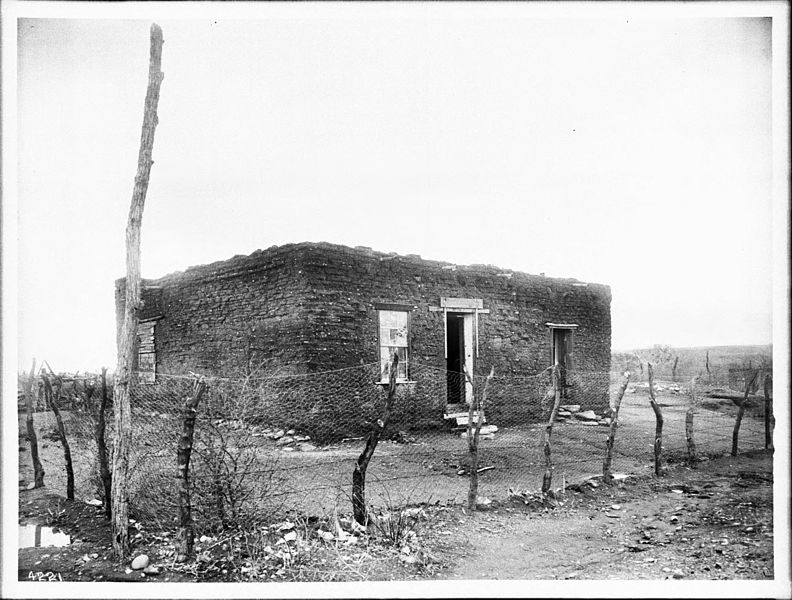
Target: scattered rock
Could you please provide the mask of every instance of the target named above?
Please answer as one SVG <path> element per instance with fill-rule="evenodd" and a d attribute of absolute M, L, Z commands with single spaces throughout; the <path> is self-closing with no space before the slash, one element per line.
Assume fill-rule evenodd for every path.
<path fill-rule="evenodd" d="M 574 417 L 580 420 L 589 421 L 597 421 L 599 418 L 593 410 L 587 410 L 587 411 L 575 413 Z"/>
<path fill-rule="evenodd" d="M 307 452 L 316 450 L 316 446 L 310 443 L 306 442 L 302 442 L 298 444 L 298 446 L 299 450 L 303 452 Z"/>
<path fill-rule="evenodd" d="M 158 575 L 160 572 L 159 567 L 158 567 L 151 565 L 143 569 L 143 573 L 147 574 L 148 575 Z"/>
<path fill-rule="evenodd" d="M 277 439 L 276 444 L 280 446 L 286 445 L 291 443 L 294 442 L 294 438 L 290 436 L 284 436 Z"/>
<path fill-rule="evenodd" d="M 478 437 L 480 439 L 478 440 L 487 439 L 494 439 L 495 436 L 494 433 L 480 433 Z M 467 433 L 466 431 L 461 433 L 460 437 L 463 439 L 467 439 Z"/>
<path fill-rule="evenodd" d="M 476 504 L 478 508 L 488 508 L 492 503 L 492 502 L 489 498 L 482 496 L 477 496 L 476 500 Z"/>
<path fill-rule="evenodd" d="M 282 429 L 275 432 L 270 435 L 270 438 L 274 440 L 278 440 L 284 436 L 285 434 L 284 429 L 283 431 Z"/>
<path fill-rule="evenodd" d="M 580 411 L 581 405 L 573 404 L 569 404 L 571 405 L 561 405 L 560 408 L 561 409 L 568 412 L 573 413 Z"/>
<path fill-rule="evenodd" d="M 149 558 L 146 554 L 142 554 L 134 558 L 130 566 L 132 570 L 141 570 L 146 568 L 149 564 Z"/>

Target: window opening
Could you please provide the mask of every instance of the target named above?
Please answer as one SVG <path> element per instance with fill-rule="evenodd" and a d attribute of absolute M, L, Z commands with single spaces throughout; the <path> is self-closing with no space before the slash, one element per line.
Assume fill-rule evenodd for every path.
<path fill-rule="evenodd" d="M 397 381 L 406 381 L 409 373 L 409 311 L 379 310 L 380 377 L 380 382 L 389 383 L 389 370 L 393 355 L 398 355 L 399 361 L 397 368 Z"/>

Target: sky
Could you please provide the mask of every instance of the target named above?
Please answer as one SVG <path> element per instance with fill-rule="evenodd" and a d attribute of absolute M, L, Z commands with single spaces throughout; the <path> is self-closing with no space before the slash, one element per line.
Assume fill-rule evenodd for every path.
<path fill-rule="evenodd" d="M 771 19 L 685 13 L 686 3 L 660 13 L 627 3 L 615 10 L 543 11 L 513 3 L 470 6 L 431 3 L 400 7 L 260 5 L 243 19 L 231 8 L 200 12 L 113 7 L 67 19 L 38 12 L 22 14 L 17 26 L 16 118 L 3 123 L 16 129 L 14 193 L 4 201 L 5 246 L 16 253 L 17 364 L 28 369 L 33 356 L 62 371 L 112 369 L 116 362 L 113 281 L 125 274 L 124 234 L 135 175 L 147 79 L 150 24 L 154 18 L 165 34 L 159 116 L 142 231 L 142 274 L 148 278 L 272 246 L 301 241 L 324 241 L 463 264 L 484 263 L 521 271 L 602 283 L 612 286 L 612 348 L 771 343 L 774 291 L 778 292 L 778 249 L 788 213 L 778 198 L 778 136 L 774 142 Z"/>

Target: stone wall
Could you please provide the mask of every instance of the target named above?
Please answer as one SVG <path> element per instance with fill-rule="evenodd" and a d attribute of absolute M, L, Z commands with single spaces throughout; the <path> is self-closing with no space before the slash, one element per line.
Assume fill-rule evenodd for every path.
<path fill-rule="evenodd" d="M 484 374 L 494 365 L 497 377 L 528 376 L 542 371 L 551 364 L 551 334 L 545 323 L 576 323 L 571 369 L 608 373 L 610 366 L 610 291 L 607 286 L 507 271 L 488 265 L 459 266 L 422 259 L 414 255 L 402 256 L 328 244 L 303 243 L 276 247 L 144 282 L 142 319 L 156 318 L 155 341 L 158 373 L 194 371 L 235 376 L 267 360 L 267 372 L 309 373 L 378 362 L 378 304 L 401 304 L 411 308 L 409 363 L 445 370 L 443 313 L 430 311 L 444 297 L 480 298 L 490 314 L 480 314 L 477 373 Z M 445 403 L 444 383 L 419 381 L 405 388 L 409 410 L 415 422 L 440 422 Z M 607 405 L 608 385 L 597 385 L 574 398 L 585 408 L 604 409 Z M 123 280 L 117 281 L 117 310 L 123 309 Z M 525 409 L 536 416 L 536 398 L 525 398 Z M 521 402 L 518 398 L 504 396 L 502 402 Z"/>

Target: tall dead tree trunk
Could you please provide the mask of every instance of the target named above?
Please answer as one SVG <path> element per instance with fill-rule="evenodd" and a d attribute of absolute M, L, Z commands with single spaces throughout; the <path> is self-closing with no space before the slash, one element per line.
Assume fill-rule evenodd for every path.
<path fill-rule="evenodd" d="M 656 417 L 656 427 L 654 443 L 654 468 L 656 477 L 662 474 L 661 462 L 663 419 L 662 411 L 656 401 L 656 396 L 654 386 L 653 364 L 647 362 L 647 367 L 649 383 L 650 404 Z"/>
<path fill-rule="evenodd" d="M 630 377 L 630 371 L 625 372 L 623 381 L 618 391 L 613 409 L 611 413 L 611 421 L 609 430 L 609 434 L 606 445 L 606 453 L 603 465 L 603 479 L 606 484 L 610 484 L 612 481 L 611 467 L 612 461 L 612 454 L 615 440 L 615 436 L 618 425 L 618 416 L 623 397 L 627 389 Z"/>
<path fill-rule="evenodd" d="M 679 358 L 680 357 L 676 356 L 672 368 L 672 379 L 675 383 L 677 380 L 677 369 Z"/>
<path fill-rule="evenodd" d="M 180 515 L 179 528 L 176 535 L 176 562 L 185 562 L 193 553 L 194 533 L 189 490 L 189 466 L 193 445 L 194 431 L 198 405 L 206 387 L 205 382 L 201 379 L 195 382 L 192 395 L 186 400 L 184 408 L 182 433 L 179 443 L 177 454 L 177 463 L 179 482 L 179 511 Z"/>
<path fill-rule="evenodd" d="M 542 489 L 544 495 L 550 491 L 552 479 L 552 471 L 551 448 L 550 442 L 553 425 L 557 415 L 560 405 L 562 393 L 561 392 L 559 366 L 557 362 L 552 369 L 552 379 L 554 398 L 554 403 L 544 431 L 544 452 L 546 464 L 546 469 L 543 476 Z"/>
<path fill-rule="evenodd" d="M 774 450 L 773 439 L 773 430 L 775 422 L 773 414 L 773 409 L 771 393 L 772 385 L 772 377 L 769 373 L 765 375 L 764 382 L 765 412 L 764 410 L 765 440 L 765 449 Z"/>
<path fill-rule="evenodd" d="M 62 417 L 59 409 L 58 402 L 62 385 L 60 378 L 56 378 L 56 389 L 55 391 L 46 374 L 42 372 L 41 376 L 44 384 L 44 388 L 46 403 L 55 415 L 58 432 L 63 447 L 67 479 L 66 493 L 67 499 L 74 500 L 74 473 L 70 447 L 68 441 Z"/>
<path fill-rule="evenodd" d="M 688 463 L 692 466 L 698 462 L 697 449 L 694 437 L 694 417 L 697 407 L 697 399 L 696 386 L 698 377 L 694 376 L 691 380 L 690 389 L 690 404 L 686 412 L 685 427 L 685 431 L 688 454 Z"/>
<path fill-rule="evenodd" d="M 734 428 L 733 430 L 731 456 L 737 456 L 738 450 L 738 445 L 739 431 L 745 410 L 748 404 L 748 397 L 751 389 L 758 376 L 758 371 L 756 371 L 748 382 L 746 383 L 743 401 L 739 406 Z"/>
<path fill-rule="evenodd" d="M 35 378 L 35 370 L 36 362 L 34 358 L 29 377 L 24 381 L 24 387 L 26 406 L 26 426 L 34 472 L 34 488 L 39 488 L 44 486 L 44 477 L 45 473 L 40 460 L 38 449 L 37 437 L 34 425 L 33 414 L 33 389 Z"/>
<path fill-rule="evenodd" d="M 108 393 L 106 373 L 107 369 L 102 367 L 101 378 L 101 396 L 95 428 L 95 438 L 97 450 L 99 473 L 103 488 L 104 495 L 103 500 L 103 507 L 106 518 L 110 519 L 112 514 L 111 503 L 112 494 L 111 475 L 109 465 L 105 434 L 106 428 L 106 413 L 108 401 Z"/>
<path fill-rule="evenodd" d="M 397 368 L 399 359 L 397 354 L 393 354 L 389 372 L 389 384 L 384 413 L 380 419 L 375 423 L 373 429 L 369 434 L 365 448 L 356 461 L 352 483 L 352 499 L 354 520 L 361 525 L 366 525 L 368 519 L 365 496 L 366 474 L 367 468 L 383 432 L 387 426 L 390 418 L 393 401 L 396 392 Z"/>
<path fill-rule="evenodd" d="M 468 508 L 474 512 L 477 506 L 478 490 L 478 446 L 481 427 L 483 423 L 487 389 L 490 381 L 494 375 L 494 367 L 492 367 L 490 372 L 485 381 L 482 391 L 478 394 L 471 375 L 465 370 L 466 377 L 474 391 L 473 400 L 469 407 L 467 430 L 467 435 L 468 449 L 470 461 L 470 477 L 468 495 Z M 477 410 L 477 415 L 475 429 L 473 426 L 473 420 Z"/>
<path fill-rule="evenodd" d="M 113 458 L 112 491 L 113 516 L 112 523 L 112 541 L 115 554 L 120 558 L 125 557 L 129 550 L 128 521 L 128 477 L 131 428 L 130 384 L 135 355 L 136 337 L 140 306 L 140 236 L 142 217 L 152 164 L 152 153 L 155 129 L 158 122 L 157 111 L 161 83 L 164 76 L 160 69 L 163 40 L 162 31 L 158 25 L 152 24 L 150 32 L 150 55 L 149 80 L 145 103 L 137 171 L 126 230 L 126 276 L 124 317 L 118 344 L 118 358 L 113 396 L 115 419 L 115 446 Z"/>

